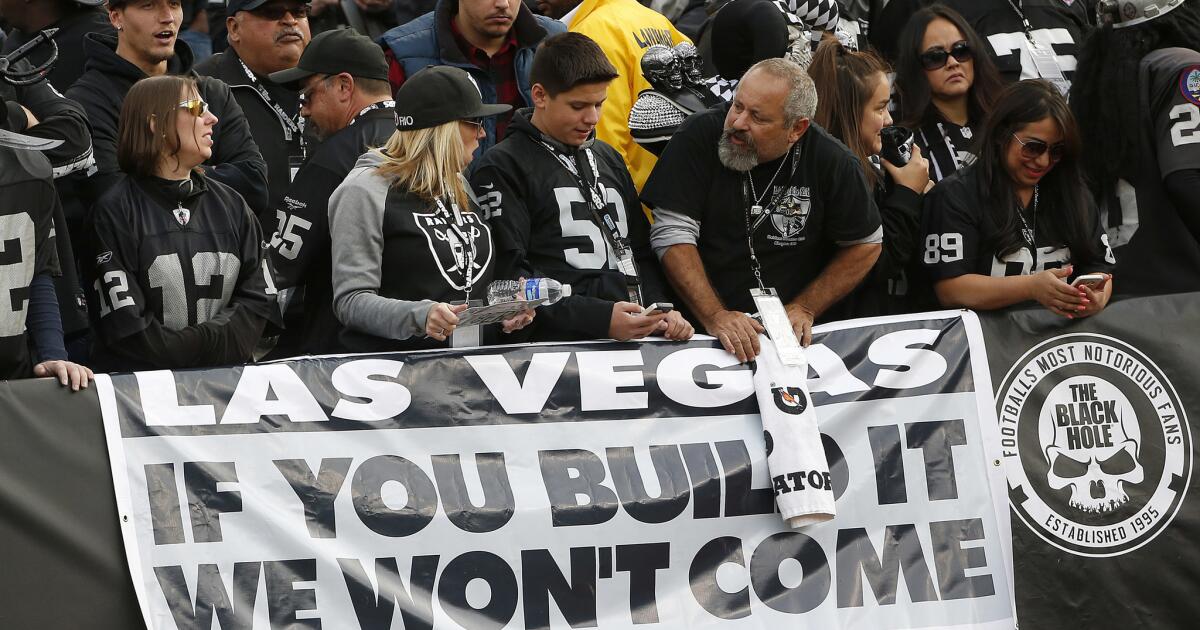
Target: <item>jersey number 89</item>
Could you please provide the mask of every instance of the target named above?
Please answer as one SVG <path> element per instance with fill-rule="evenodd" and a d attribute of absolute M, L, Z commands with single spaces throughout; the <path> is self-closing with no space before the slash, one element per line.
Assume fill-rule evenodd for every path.
<path fill-rule="evenodd" d="M 925 242 L 924 263 L 933 264 L 955 262 L 963 259 L 964 254 L 963 241 L 961 233 L 946 233 L 942 234 L 928 234 Z"/>

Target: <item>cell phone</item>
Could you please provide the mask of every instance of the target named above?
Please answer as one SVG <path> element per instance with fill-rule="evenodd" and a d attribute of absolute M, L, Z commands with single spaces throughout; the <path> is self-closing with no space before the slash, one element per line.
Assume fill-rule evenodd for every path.
<path fill-rule="evenodd" d="M 1094 288 L 1105 281 L 1105 274 L 1094 273 L 1092 274 L 1086 274 L 1078 276 L 1071 284 L 1075 287 L 1086 286 L 1090 288 Z"/>
<path fill-rule="evenodd" d="M 667 302 L 656 302 L 645 308 L 640 314 L 641 316 L 654 315 L 662 313 L 667 313 L 673 310 L 673 303 Z"/>

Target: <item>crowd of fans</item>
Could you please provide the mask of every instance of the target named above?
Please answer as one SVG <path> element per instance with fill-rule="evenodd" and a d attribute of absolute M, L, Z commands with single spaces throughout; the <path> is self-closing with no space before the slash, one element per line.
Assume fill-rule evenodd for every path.
<path fill-rule="evenodd" d="M 78 390 L 98 371 L 201 367 L 311 354 L 437 348 L 449 345 L 711 335 L 744 362 L 759 353 L 760 299 L 777 296 L 798 339 L 807 346 L 815 322 L 953 307 L 992 309 L 1035 303 L 1068 320 L 1097 315 L 1115 295 L 1200 291 L 1200 0 L 651 0 L 315 0 L 0 0 L 6 35 L 0 72 L 0 378 L 51 376 Z M 552 304 L 512 312 L 496 324 L 460 326 L 460 315 L 484 298 L 492 280 L 554 279 L 572 287 Z"/>

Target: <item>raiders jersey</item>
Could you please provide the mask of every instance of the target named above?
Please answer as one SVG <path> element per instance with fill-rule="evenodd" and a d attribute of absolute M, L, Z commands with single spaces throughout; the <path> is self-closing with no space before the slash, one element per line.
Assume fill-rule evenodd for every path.
<path fill-rule="evenodd" d="M 25 378 L 32 376 L 32 361 L 26 331 L 26 317 L 29 305 L 30 286 L 35 276 L 41 274 L 59 275 L 59 263 L 55 251 L 55 232 L 51 210 L 57 205 L 50 163 L 40 153 L 0 148 L 0 189 L 3 193 L 0 203 L 0 379 Z"/>
<path fill-rule="evenodd" d="M 1157 294 L 1200 290 L 1200 246 L 1179 217 L 1179 211 L 1168 196 L 1163 185 L 1164 178 L 1179 171 L 1200 169 L 1200 51 L 1180 48 L 1166 48 L 1149 53 L 1141 62 L 1139 80 L 1142 96 L 1138 125 L 1141 131 L 1140 157 L 1130 166 L 1129 179 L 1120 179 L 1101 199 L 1101 215 L 1119 262 L 1114 275 L 1114 291 L 1123 294 Z"/>
<path fill-rule="evenodd" d="M 539 309 L 536 338 L 552 340 L 607 337 L 613 302 L 629 300 L 629 292 L 607 229 L 593 214 L 578 180 L 555 155 L 567 155 L 565 146 L 552 143 L 530 122 L 528 109 L 514 114 L 508 137 L 477 161 L 470 182 L 494 230 L 498 257 L 497 278 L 546 276 L 572 285 L 572 296 L 549 308 Z M 642 285 L 643 301 L 648 303 L 662 299 L 664 283 L 648 242 L 649 226 L 629 173 L 616 150 L 598 140 L 590 146 L 606 204 L 604 211 L 632 250 Z M 585 151 L 575 151 L 575 163 L 587 182 L 595 181 Z"/>
<path fill-rule="evenodd" d="M 108 346 L 143 331 L 155 321 L 167 329 L 178 330 L 211 321 L 225 321 L 228 317 L 227 307 L 238 303 L 254 315 L 275 323 L 279 320 L 272 274 L 263 252 L 262 237 L 258 222 L 240 196 L 228 187 L 201 175 L 193 175 L 191 194 L 177 195 L 178 183 L 154 178 L 126 178 L 93 206 L 90 229 L 94 251 L 89 282 L 101 340 Z"/>
<path fill-rule="evenodd" d="M 991 211 L 991 201 L 980 197 L 977 168 L 967 167 L 935 186 L 927 195 L 922 217 L 922 266 L 934 282 L 969 274 L 997 277 L 1029 275 L 1074 264 L 1076 274 L 1110 272 L 1115 262 L 1108 240 L 1097 217 L 1092 218 L 1092 236 L 1101 255 L 1099 260 L 1083 260 L 1074 255 L 1057 231 L 1051 217 L 1052 209 L 1043 204 L 1038 212 L 1024 211 L 1023 216 L 1032 233 L 1034 246 L 1025 245 L 1003 256 L 990 245 L 995 236 L 993 222 L 984 214 Z"/>
<path fill-rule="evenodd" d="M 914 141 L 921 148 L 923 156 L 929 161 L 929 177 L 935 184 L 965 166 L 974 162 L 975 156 L 972 152 L 975 137 L 971 125 L 960 126 L 942 119 L 935 115 L 929 117 L 914 134 Z"/>

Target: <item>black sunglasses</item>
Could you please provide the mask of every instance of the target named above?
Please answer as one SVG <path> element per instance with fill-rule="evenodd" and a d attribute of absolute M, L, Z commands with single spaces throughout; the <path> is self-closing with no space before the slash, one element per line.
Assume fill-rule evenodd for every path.
<path fill-rule="evenodd" d="M 310 12 L 310 7 L 307 5 L 290 5 L 279 3 L 271 3 L 250 11 L 254 15 L 268 20 L 277 21 L 282 19 L 286 13 L 290 13 L 294 18 L 298 20 L 307 18 Z"/>
<path fill-rule="evenodd" d="M 1023 140 L 1014 133 L 1013 138 L 1017 140 L 1021 145 L 1021 155 L 1027 159 L 1036 159 L 1048 151 L 1051 162 L 1056 163 L 1062 160 L 1066 153 L 1067 149 L 1065 143 L 1058 143 L 1052 146 L 1041 140 L 1035 139 Z"/>
<path fill-rule="evenodd" d="M 946 64 L 949 57 L 953 56 L 955 60 L 961 63 L 973 59 L 973 52 L 967 41 L 960 41 L 953 44 L 949 51 L 941 48 L 933 49 L 920 54 L 918 58 L 924 70 L 931 71 L 943 68 Z"/>

